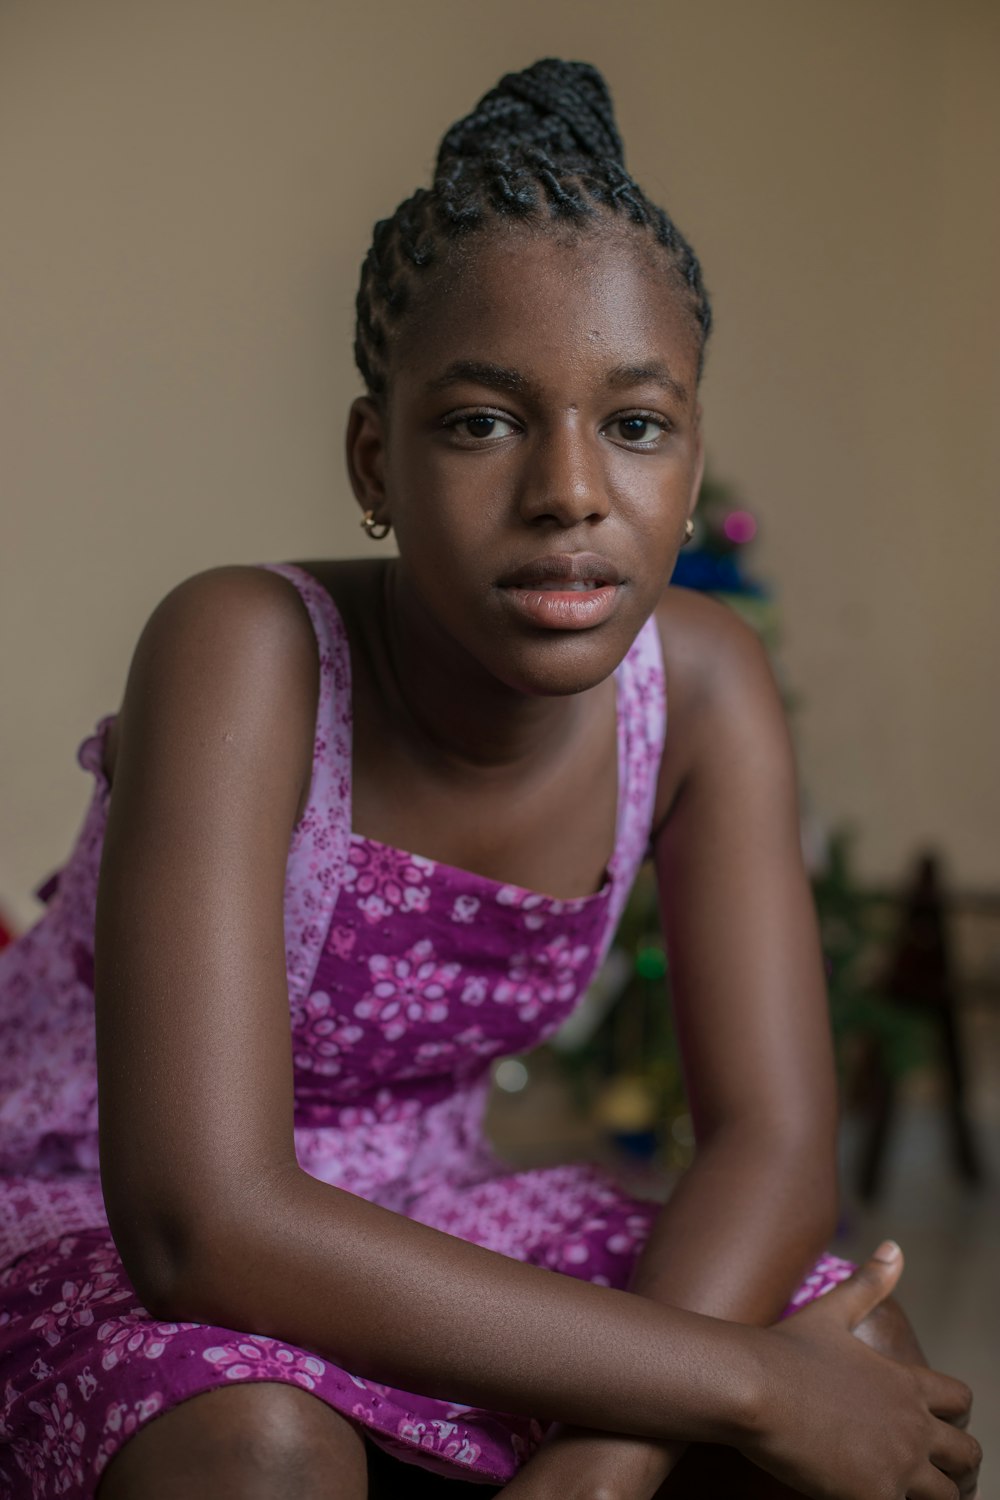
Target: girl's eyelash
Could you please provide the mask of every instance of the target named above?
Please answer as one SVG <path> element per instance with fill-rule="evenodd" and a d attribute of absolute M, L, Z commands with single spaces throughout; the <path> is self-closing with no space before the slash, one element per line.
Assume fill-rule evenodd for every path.
<path fill-rule="evenodd" d="M 604 425 L 610 427 L 617 423 L 638 420 L 657 427 L 664 433 L 670 432 L 672 425 L 669 420 L 659 413 L 641 410 L 634 410 L 618 413 Z M 633 442 L 633 446 L 645 447 L 650 445 L 650 440 L 638 441 Z"/>
<path fill-rule="evenodd" d="M 485 408 L 477 408 L 450 413 L 441 419 L 440 426 L 445 427 L 452 427 L 461 423 L 479 418 L 488 418 L 509 423 L 513 425 L 518 425 L 510 415 L 495 409 Z"/>
<path fill-rule="evenodd" d="M 642 419 L 663 427 L 669 426 L 668 419 L 659 412 L 648 410 L 637 409 L 616 413 L 610 421 L 620 421 L 634 419 Z"/>
<path fill-rule="evenodd" d="M 522 425 L 508 414 L 495 409 L 483 407 L 456 411 L 448 414 L 440 420 L 441 429 L 452 429 L 459 426 L 463 423 L 483 418 L 499 421 L 515 427 Z M 602 431 L 624 421 L 635 420 L 643 421 L 658 428 L 664 434 L 671 431 L 672 423 L 660 413 L 643 410 L 632 410 L 618 413 L 602 425 Z M 631 446 L 640 447 L 649 447 L 655 439 L 631 440 Z M 630 442 L 626 437 L 622 441 Z"/>

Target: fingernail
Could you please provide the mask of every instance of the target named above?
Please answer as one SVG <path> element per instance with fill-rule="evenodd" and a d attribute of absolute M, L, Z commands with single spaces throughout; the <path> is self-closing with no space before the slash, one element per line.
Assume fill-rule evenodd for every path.
<path fill-rule="evenodd" d="M 873 1253 L 873 1259 L 883 1262 L 888 1263 L 893 1262 L 901 1253 L 899 1245 L 894 1240 L 884 1240 Z"/>

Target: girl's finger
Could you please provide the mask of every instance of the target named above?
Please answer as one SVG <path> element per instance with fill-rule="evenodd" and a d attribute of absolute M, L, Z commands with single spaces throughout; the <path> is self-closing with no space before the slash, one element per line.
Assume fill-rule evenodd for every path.
<path fill-rule="evenodd" d="M 938 1422 L 935 1426 L 933 1441 L 929 1454 L 931 1462 L 939 1469 L 957 1481 L 967 1475 L 976 1473 L 981 1463 L 982 1451 L 980 1443 L 972 1434 L 964 1432 L 945 1422 Z"/>
<path fill-rule="evenodd" d="M 918 1381 L 919 1387 L 930 1411 L 936 1416 L 954 1425 L 963 1418 L 967 1423 L 972 1404 L 972 1392 L 967 1384 L 941 1372 L 928 1368 L 915 1368 L 914 1373 Z"/>
<path fill-rule="evenodd" d="M 955 1481 L 935 1467 L 928 1464 L 922 1472 L 917 1480 L 911 1482 L 906 1492 L 906 1500 L 957 1500 L 958 1492 Z"/>
<path fill-rule="evenodd" d="M 827 1312 L 846 1313 L 849 1328 L 853 1329 L 889 1296 L 899 1280 L 903 1267 L 903 1257 L 899 1245 L 887 1240 L 847 1279 L 812 1305 L 810 1311 L 822 1308 Z"/>

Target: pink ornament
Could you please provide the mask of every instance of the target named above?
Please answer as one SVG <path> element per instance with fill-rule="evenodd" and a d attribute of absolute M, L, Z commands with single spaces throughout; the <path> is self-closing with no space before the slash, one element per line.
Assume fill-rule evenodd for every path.
<path fill-rule="evenodd" d="M 729 541 L 737 545 L 743 545 L 753 540 L 757 530 L 757 524 L 754 517 L 750 512 L 743 510 L 734 510 L 727 515 L 723 524 L 723 533 Z"/>

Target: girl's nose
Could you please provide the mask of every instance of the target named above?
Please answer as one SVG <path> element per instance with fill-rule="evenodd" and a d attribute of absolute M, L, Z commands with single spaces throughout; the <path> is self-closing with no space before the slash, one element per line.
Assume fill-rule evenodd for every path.
<path fill-rule="evenodd" d="M 519 492 L 519 511 L 524 520 L 536 525 L 546 521 L 565 528 L 585 522 L 603 519 L 609 512 L 610 506 L 605 474 L 597 447 L 599 440 L 567 427 L 549 431 L 533 446 Z"/>

